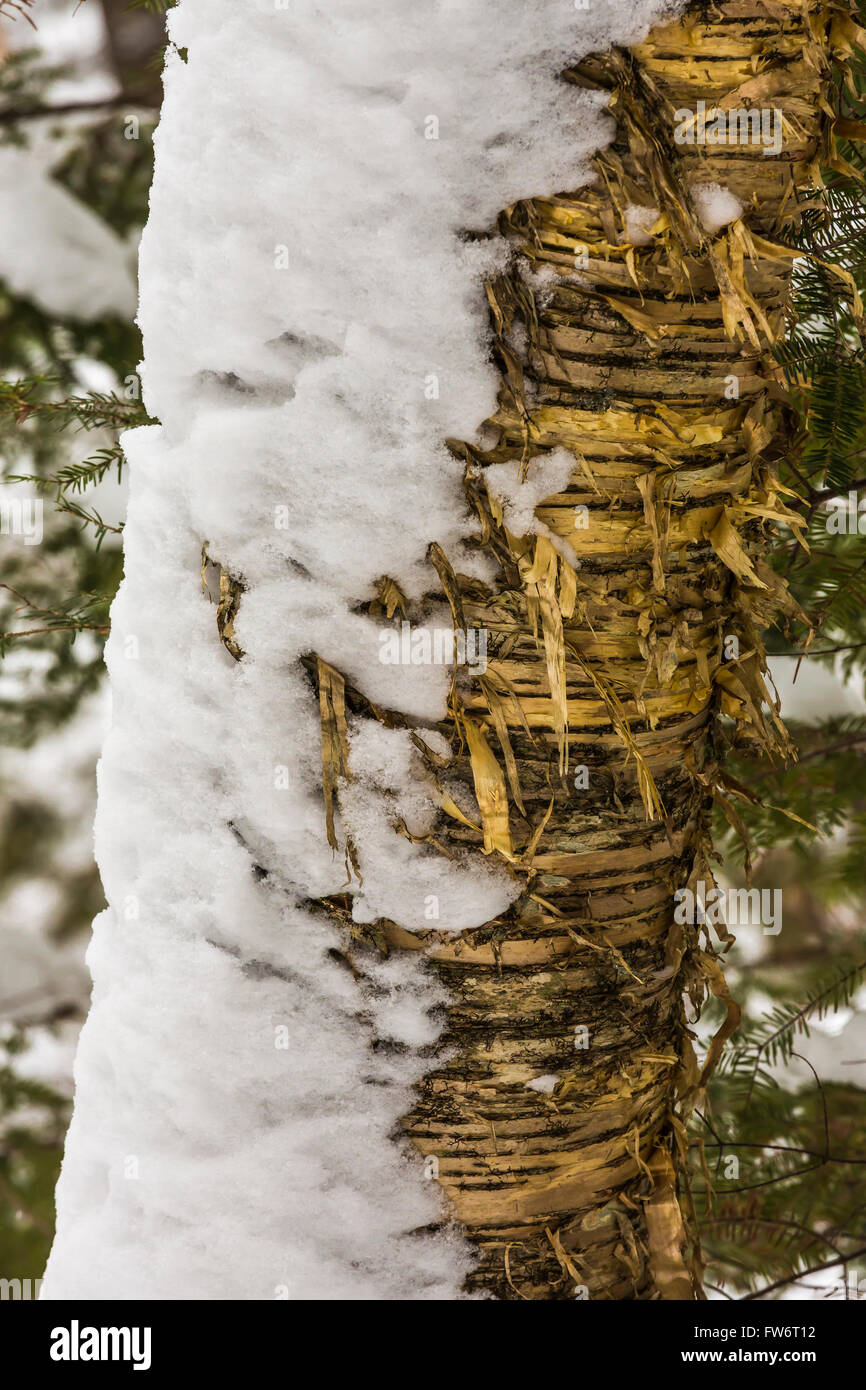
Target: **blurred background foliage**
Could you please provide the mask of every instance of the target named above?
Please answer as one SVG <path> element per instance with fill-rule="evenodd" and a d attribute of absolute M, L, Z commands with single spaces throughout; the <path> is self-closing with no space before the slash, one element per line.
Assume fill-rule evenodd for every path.
<path fill-rule="evenodd" d="M 142 346 L 134 320 L 134 263 L 152 172 L 152 133 L 159 111 L 165 0 L 0 0 L 0 197 L 27 164 L 28 225 L 39 228 L 33 256 L 0 224 L 0 498 L 44 502 L 42 544 L 11 533 L 0 538 L 0 1278 L 39 1278 L 52 1237 L 54 1189 L 69 1112 L 72 1051 L 88 1000 L 82 949 L 103 897 L 92 857 L 93 771 L 106 720 L 102 655 L 111 600 L 120 579 L 124 498 L 122 429 L 145 421 L 135 374 Z M 797 261 L 788 337 L 769 366 L 789 396 L 791 431 L 779 468 L 808 524 L 809 555 L 784 531 L 766 535 L 774 566 L 785 573 L 809 621 L 770 632 L 773 671 L 800 761 L 773 767 L 748 745 L 731 744 L 731 769 L 752 797 L 737 803 L 750 841 L 755 886 L 784 889 L 784 929 L 777 937 L 740 927 L 725 968 L 745 1018 L 693 1120 L 691 1191 L 710 1297 L 856 1297 L 866 1289 L 866 1003 L 863 863 L 866 846 L 866 367 L 860 308 L 821 260 L 845 266 L 866 298 L 866 166 L 859 142 L 839 142 L 843 163 L 825 172 L 830 193 L 823 207 L 806 201 L 787 238 L 813 258 Z M 720 884 L 745 884 L 743 844 L 720 813 L 716 828 Z M 866 69 L 860 64 L 852 91 L 836 93 L 840 114 L 861 121 Z M 828 528 L 835 503 L 854 494 L 853 526 Z M 711 1004 L 694 1030 L 704 1042 L 721 1020 Z M 818 837 L 774 807 L 783 807 L 820 830 Z M 862 532 L 855 503 L 864 498 Z"/>
<path fill-rule="evenodd" d="M 866 1295 L 866 932 L 862 915 L 866 893 L 866 705 L 862 696 L 866 669 L 866 338 L 862 304 L 831 267 L 841 267 L 866 301 L 866 102 L 866 60 L 855 58 L 851 86 L 836 82 L 834 109 L 852 140 L 838 138 L 838 158 L 822 172 L 827 186 L 821 199 L 803 197 L 784 239 L 805 253 L 795 264 L 787 334 L 768 367 L 781 386 L 790 428 L 779 459 L 781 481 L 797 496 L 790 504 L 804 519 L 808 550 L 784 529 L 769 537 L 771 563 L 786 579 L 807 620 L 783 622 L 766 634 L 772 669 L 798 758 L 788 766 L 771 765 L 758 749 L 731 739 L 729 769 L 750 795 L 737 800 L 753 862 L 753 886 L 783 890 L 783 931 L 773 938 L 740 926 L 725 967 L 745 1018 L 712 1079 L 705 1105 L 693 1119 L 693 1190 L 711 1297 L 858 1297 Z M 719 811 L 715 831 L 722 885 L 745 886 L 747 848 Z M 701 1037 L 721 1021 L 722 1009 L 714 1001 L 700 1022 Z"/>
<path fill-rule="evenodd" d="M 36 1280 L 42 1273 L 53 1232 L 53 1196 L 70 1109 L 72 1053 L 89 995 L 83 955 L 91 919 L 105 905 L 91 847 L 95 763 L 106 720 L 103 654 L 110 603 L 121 577 L 124 483 L 120 431 L 144 420 L 136 374 L 142 347 L 135 321 L 135 249 L 146 215 L 152 168 L 152 132 L 158 116 L 164 27 L 161 4 L 130 5 L 124 0 L 26 0 L 0 6 L 0 198 L 9 197 L 10 213 L 0 220 L 0 447 L 3 502 L 42 501 L 42 543 L 28 544 L 11 523 L 0 537 L 0 1065 L 0 1277 Z"/>

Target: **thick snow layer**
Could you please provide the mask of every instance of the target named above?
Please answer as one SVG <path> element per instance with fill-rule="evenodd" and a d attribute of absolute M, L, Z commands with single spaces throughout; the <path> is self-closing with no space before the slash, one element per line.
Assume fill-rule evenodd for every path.
<path fill-rule="evenodd" d="M 441 441 L 472 436 L 496 404 L 482 279 L 507 253 L 490 231 L 499 208 L 517 197 L 579 187 L 589 153 L 611 133 L 601 96 L 561 83 L 556 74 L 585 51 L 637 39 L 661 8 L 647 0 L 577 9 L 565 0 L 296 0 L 183 0 L 169 15 L 173 40 L 189 57 L 169 59 L 150 218 L 140 255 L 145 405 L 162 423 L 127 437 L 131 484 L 125 579 L 114 606 L 108 656 L 115 710 L 100 769 L 97 851 L 110 907 L 96 923 L 90 957 L 95 993 L 76 1062 L 77 1103 L 58 1194 L 59 1230 L 46 1275 L 45 1297 L 420 1299 L 457 1297 L 471 1259 L 459 1237 L 428 1230 L 442 1216 L 437 1186 L 394 1137 L 417 1078 L 434 1063 L 443 999 L 419 952 L 346 964 L 342 930 L 313 900 L 352 889 L 356 922 L 386 916 L 405 927 L 457 931 L 498 914 L 518 891 L 505 868 L 477 854 L 453 863 L 425 842 L 439 794 L 406 733 L 353 717 L 348 732 L 351 781 L 341 789 L 340 842 L 351 832 L 363 885 L 328 847 L 322 801 L 318 701 L 300 658 L 318 653 L 378 705 L 429 725 L 445 716 L 449 669 L 382 664 L 382 624 L 356 611 L 384 574 L 402 586 L 417 624 L 442 617 L 423 597 L 439 587 L 425 552 L 437 540 L 458 570 L 486 573 L 463 543 L 472 532 L 456 464 Z M 199 586 L 201 545 L 245 585 L 234 630 L 245 657 L 236 663 L 219 644 L 214 609 Z M 565 481 L 558 458 L 530 483 L 531 508 L 516 500 L 516 479 L 500 475 L 512 522 L 532 529 L 534 504 Z M 425 742 L 440 758 L 446 745 L 428 728 Z"/>

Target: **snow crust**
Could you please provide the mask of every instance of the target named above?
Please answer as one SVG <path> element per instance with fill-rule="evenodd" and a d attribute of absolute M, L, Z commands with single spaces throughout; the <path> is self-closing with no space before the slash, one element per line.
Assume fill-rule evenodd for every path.
<path fill-rule="evenodd" d="M 88 956 L 95 988 L 76 1063 L 77 1104 L 58 1192 L 58 1229 L 43 1297 L 437 1299 L 457 1297 L 472 1259 L 462 1239 L 443 1226 L 439 1189 L 396 1138 L 416 1081 L 435 1062 L 445 1000 L 420 951 L 345 960 L 345 930 L 313 904 L 348 887 L 347 860 L 328 848 L 322 802 L 318 700 L 300 658 L 317 653 L 377 704 L 429 725 L 445 716 L 449 669 L 381 664 L 379 623 L 356 611 L 384 574 L 399 582 L 418 624 L 442 613 L 426 548 L 437 540 L 457 570 L 487 573 L 464 542 L 473 529 L 446 436 L 472 438 L 496 405 L 482 280 L 507 254 L 491 231 L 498 210 L 517 197 L 577 188 L 587 179 L 587 158 L 613 131 L 601 97 L 559 82 L 556 74 L 587 51 L 637 40 L 663 11 L 649 0 L 622 0 L 580 11 L 564 0 L 316 0 L 184 0 L 168 14 L 173 42 L 189 56 L 169 58 L 150 217 L 140 252 L 144 403 L 162 423 L 126 436 L 131 482 L 124 582 L 113 608 L 107 657 L 115 707 L 100 769 L 96 848 L 108 899 Z M 500 913 L 518 891 L 505 869 L 475 853 L 460 863 L 397 833 L 396 820 L 421 839 L 433 825 L 438 793 L 407 733 L 358 717 L 349 726 L 351 781 L 341 789 L 341 844 L 351 832 L 364 881 L 351 880 L 354 921 L 458 931 Z M 214 608 L 199 586 L 201 545 L 244 586 L 234 632 L 245 657 L 236 663 L 219 643 Z M 525 502 L 505 469 L 498 478 L 512 527 L 534 528 L 533 507 L 568 478 L 563 457 L 530 471 Z M 448 745 L 430 729 L 425 743 L 441 757 Z"/>

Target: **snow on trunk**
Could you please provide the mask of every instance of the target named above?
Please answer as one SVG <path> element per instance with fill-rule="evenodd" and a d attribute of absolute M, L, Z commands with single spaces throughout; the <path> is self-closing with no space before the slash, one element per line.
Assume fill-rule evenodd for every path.
<path fill-rule="evenodd" d="M 450 668 L 384 660 L 381 625 L 357 610 L 386 574 L 416 601 L 439 587 L 425 552 L 436 540 L 458 570 L 483 573 L 448 436 L 472 439 L 495 406 L 495 375 L 488 361 L 484 276 L 508 256 L 492 229 L 498 210 L 516 198 L 580 186 L 588 156 L 611 135 L 604 97 L 560 82 L 557 74 L 583 53 L 637 40 L 663 8 L 644 0 L 578 6 L 567 0 L 249 0 L 183 0 L 169 15 L 173 42 L 140 275 L 144 402 L 161 424 L 126 436 L 131 482 L 124 582 L 113 608 L 108 654 L 114 718 L 100 767 L 96 844 L 109 907 L 96 922 L 89 957 L 95 989 L 76 1064 L 76 1107 L 58 1192 L 58 1231 L 43 1287 L 46 1298 L 455 1298 L 473 1256 L 444 1219 L 438 1187 L 397 1137 L 414 1082 L 433 1062 L 444 1000 L 418 952 L 347 968 L 340 931 L 315 901 L 347 889 L 347 859 L 329 848 L 323 806 L 318 698 L 302 659 L 316 653 L 375 703 L 431 725 L 445 717 Z M 341 805 L 364 884 L 351 872 L 355 920 L 387 917 L 410 930 L 425 926 L 426 903 L 439 900 L 439 929 L 480 925 L 502 911 L 518 890 L 507 871 L 479 855 L 455 863 L 393 830 L 398 816 L 419 837 L 433 825 L 438 796 L 407 733 L 356 717 L 348 726 L 353 780 Z M 243 658 L 235 661 L 220 642 L 214 608 L 199 580 L 202 548 L 243 586 L 233 632 Z M 430 626 L 451 624 L 440 600 L 429 608 Z M 428 745 L 441 756 L 446 742 L 431 729 Z"/>

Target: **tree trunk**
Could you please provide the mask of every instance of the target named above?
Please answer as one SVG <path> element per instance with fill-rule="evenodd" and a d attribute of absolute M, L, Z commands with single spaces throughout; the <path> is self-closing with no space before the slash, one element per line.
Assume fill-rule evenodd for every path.
<path fill-rule="evenodd" d="M 392 948 L 425 948 L 453 999 L 445 1039 L 451 1055 L 423 1083 L 406 1127 L 482 1256 L 472 1284 L 501 1298 L 701 1299 L 701 1262 L 684 1179 L 685 1118 L 737 1017 L 707 932 L 674 919 L 674 890 L 710 878 L 708 816 L 715 797 L 737 823 L 720 760 L 728 729 L 784 752 L 786 740 L 764 680 L 760 628 L 791 601 L 760 555 L 774 522 L 786 519 L 773 468 L 789 430 L 768 351 L 782 331 L 792 260 L 778 239 L 794 220 L 832 139 L 824 104 L 831 50 L 843 58 L 854 31 L 851 22 L 819 4 L 729 0 L 713 9 L 696 4 L 634 49 L 594 56 L 568 77 L 612 92 L 617 138 L 595 161 L 595 186 L 510 207 L 500 222 L 518 252 L 513 272 L 489 287 L 501 384 L 496 443 L 484 452 L 455 443 L 467 459 L 467 484 L 502 572 L 496 593 L 451 572 L 444 555 L 432 553 L 458 625 L 488 630 L 488 670 L 464 689 L 455 683 L 448 734 L 463 750 L 458 769 L 480 804 L 485 850 L 506 857 L 526 886 L 508 914 L 455 939 L 432 929 L 423 940 L 385 923 Z M 559 446 L 576 459 L 571 483 L 537 509 L 543 534 L 515 537 L 483 481 L 487 465 L 519 459 L 531 478 L 535 458 Z M 782 147 L 676 143 L 677 110 L 699 103 L 760 109 L 784 115 Z M 699 1007 L 708 990 L 723 1000 L 727 1016 L 699 1076 L 682 998 Z M 720 184 L 737 198 L 744 212 L 711 236 L 701 225 L 693 184 Z M 455 816 L 437 838 L 445 850 L 479 844 L 480 833 Z M 642 207 L 649 236 L 628 240 L 625 214 Z M 576 570 L 550 538 L 570 544 L 580 563 Z M 533 274 L 546 266 L 555 274 L 542 284 Z"/>
<path fill-rule="evenodd" d="M 314 159 L 279 159 L 248 217 L 258 163 L 231 179 L 281 103 L 286 64 L 310 37 L 221 0 L 218 24 L 197 0 L 171 34 L 185 49 L 167 68 L 168 108 L 143 251 L 146 409 L 163 423 L 126 437 L 132 482 L 126 576 L 113 611 L 109 663 L 118 702 L 102 773 L 99 832 L 109 908 L 94 937 L 95 1001 L 79 1052 L 76 1110 L 59 1191 L 59 1230 L 46 1281 L 50 1297 L 116 1295 L 294 1296 L 310 1277 L 325 1296 L 428 1296 L 458 1288 L 466 1265 L 462 1244 L 438 1239 L 438 1205 L 392 1141 L 402 1107 L 404 1128 L 479 1256 L 468 1287 L 503 1299 L 700 1299 L 703 1268 L 687 1184 L 685 1123 L 737 1018 L 708 929 L 676 897 L 710 880 L 709 812 L 716 801 L 736 828 L 738 788 L 722 767 L 732 739 L 750 739 L 781 757 L 791 752 L 768 686 L 760 634 L 773 613 L 798 611 L 760 553 L 778 524 L 794 525 L 774 473 L 792 427 L 769 348 L 782 332 L 793 254 L 780 240 L 834 155 L 827 89 L 859 33 L 842 12 L 811 0 L 733 0 L 656 30 L 639 46 L 586 59 L 568 80 L 612 91 L 617 132 L 590 187 L 511 206 L 500 217 L 514 260 L 488 288 L 501 400 L 480 447 L 454 440 L 494 579 L 469 578 L 430 534 L 430 593 L 407 601 L 387 567 L 396 504 L 379 498 L 375 431 L 363 430 L 308 469 L 309 421 L 328 429 L 327 410 L 366 413 L 381 381 L 397 434 L 404 425 L 392 358 L 379 346 L 375 373 L 357 372 L 363 347 L 318 338 L 317 262 L 302 190 L 319 193 Z M 436 851 L 463 860 L 445 886 L 466 882 L 482 851 L 514 875 L 514 902 L 500 918 L 455 934 L 432 910 L 428 932 L 365 917 L 375 893 L 355 904 L 329 851 L 345 832 L 347 867 L 361 878 L 365 820 L 351 843 L 353 713 L 411 732 L 443 809 L 434 831 L 420 835 L 398 819 L 369 852 L 374 871 L 403 887 L 387 856 L 398 832 L 424 841 L 422 883 Z M 370 702 L 366 644 L 445 596 L 456 628 L 487 633 L 487 668 L 455 672 L 438 750 L 428 724 Z M 379 580 L 374 622 L 346 628 L 358 689 L 334 665 L 348 648 L 324 626 L 347 598 L 329 579 L 353 520 L 351 488 L 308 554 L 302 527 L 322 527 L 304 489 L 339 490 L 348 457 L 370 473 L 362 505 L 363 593 Z M 336 356 L 296 418 L 282 407 L 287 385 L 260 344 L 268 349 Z M 352 28 L 330 46 L 314 44 L 285 110 L 307 132 L 306 92 L 351 56 Z M 767 114 L 731 144 L 697 143 L 687 114 L 714 104 Z M 374 89 L 352 80 L 352 99 L 328 126 L 336 180 L 367 166 L 348 126 Z M 319 684 L 324 815 L 307 753 L 309 696 L 296 662 Z M 699 1068 L 687 1019 L 714 993 L 724 1018 Z M 217 92 L 225 139 L 202 142 L 193 194 L 186 187 L 190 139 L 209 119 Z M 299 281 L 275 288 L 290 236 L 261 251 L 283 215 L 298 239 Z M 392 112 L 374 169 L 418 138 L 402 112 Z M 185 582 L 200 546 L 204 584 L 220 579 L 216 625 Z M 285 813 L 276 808 L 285 745 L 301 766 Z M 448 1019 L 433 1057 L 427 1014 L 444 996 Z M 263 540 L 257 524 L 294 509 L 291 529 Z M 368 946 L 415 953 L 384 968 Z M 167 756 L 180 757 L 175 777 L 146 777 Z M 142 1154 L 142 1185 L 115 1179 Z M 402 232 L 403 266 L 412 260 L 414 223 Z M 369 726 L 380 764 L 393 744 Z M 179 307 L 160 302 L 187 274 Z M 323 907 L 349 931 L 322 930 Z M 382 45 L 397 76 L 403 47 Z M 293 292 L 305 300 L 291 333 Z M 364 294 L 371 266 L 353 268 Z M 212 1219 L 229 1202 L 230 1227 Z"/>

